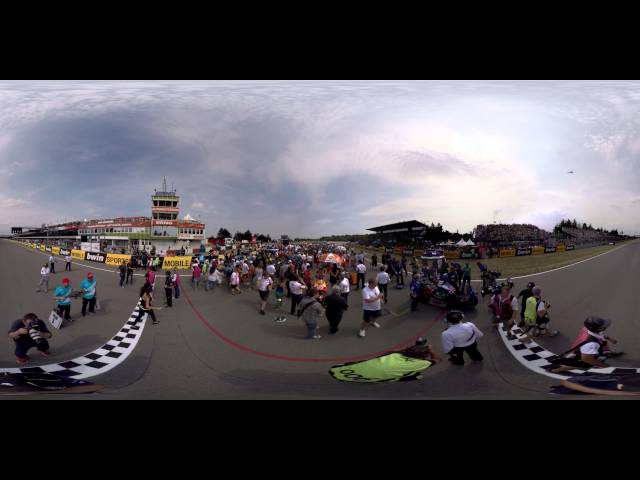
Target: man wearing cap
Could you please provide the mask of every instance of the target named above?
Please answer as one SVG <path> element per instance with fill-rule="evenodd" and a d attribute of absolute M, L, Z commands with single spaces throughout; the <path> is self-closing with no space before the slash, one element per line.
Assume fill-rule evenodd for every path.
<path fill-rule="evenodd" d="M 89 272 L 86 278 L 81 282 L 80 287 L 83 293 L 82 308 L 82 316 L 86 316 L 87 304 L 89 307 L 89 313 L 95 313 L 96 297 L 96 281 L 92 272 Z"/>
<path fill-rule="evenodd" d="M 454 310 L 449 312 L 446 317 L 447 322 L 449 326 L 441 335 L 443 351 L 450 356 L 449 361 L 456 365 L 464 365 L 463 355 L 465 351 L 473 361 L 479 362 L 483 361 L 483 357 L 477 348 L 477 342 L 484 334 L 471 322 L 462 322 L 464 315 L 461 311 Z"/>
<path fill-rule="evenodd" d="M 611 324 L 610 320 L 594 316 L 590 316 L 585 320 L 584 325 L 587 331 L 587 337 L 568 351 L 556 358 L 551 359 L 550 362 L 559 366 L 551 372 L 556 373 L 574 369 L 609 368 L 608 364 L 601 360 L 605 356 L 605 349 L 608 342 L 617 343 L 617 341 L 605 335 L 605 331 Z M 573 353 L 574 357 L 564 357 L 567 355 Z"/>
<path fill-rule="evenodd" d="M 401 352 L 404 356 L 417 359 L 430 361 L 435 364 L 441 362 L 442 358 L 437 354 L 433 351 L 433 347 L 429 344 L 426 338 L 421 337 L 416 340 L 415 345 L 409 347 Z"/>
<path fill-rule="evenodd" d="M 71 320 L 70 314 L 71 302 L 71 297 L 73 290 L 67 277 L 62 280 L 62 285 L 57 287 L 55 290 L 54 295 L 57 301 L 58 311 L 60 316 L 62 316 L 66 320 Z"/>
<path fill-rule="evenodd" d="M 533 289 L 535 286 L 535 282 L 528 282 L 527 287 L 520 292 L 517 297 L 519 300 L 522 296 L 520 313 L 521 321 L 519 326 L 524 326 L 525 320 L 525 310 L 527 306 L 526 302 L 529 298 L 533 296 Z"/>

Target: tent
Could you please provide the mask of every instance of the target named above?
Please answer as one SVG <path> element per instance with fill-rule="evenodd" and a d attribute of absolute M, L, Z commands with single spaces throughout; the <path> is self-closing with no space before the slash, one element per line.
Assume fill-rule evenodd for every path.
<path fill-rule="evenodd" d="M 466 242 L 466 246 L 475 246 L 475 243 L 470 239 Z"/>
<path fill-rule="evenodd" d="M 459 247 L 463 247 L 469 245 L 462 239 L 460 239 L 455 245 Z"/>

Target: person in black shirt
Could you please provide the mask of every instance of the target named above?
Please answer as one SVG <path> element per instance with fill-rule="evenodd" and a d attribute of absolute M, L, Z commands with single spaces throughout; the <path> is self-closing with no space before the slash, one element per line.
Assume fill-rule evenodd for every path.
<path fill-rule="evenodd" d="M 333 286 L 331 290 L 331 294 L 325 297 L 324 304 L 326 308 L 326 314 L 330 327 L 329 334 L 334 334 L 338 332 L 339 323 L 341 322 L 343 313 L 348 309 L 348 304 L 345 298 L 340 295 L 340 288 L 337 286 Z"/>
<path fill-rule="evenodd" d="M 119 284 L 121 288 L 124 288 L 124 285 L 126 276 L 127 268 L 125 264 L 123 263 L 118 267 L 120 278 L 120 284 Z"/>
<path fill-rule="evenodd" d="M 126 265 L 127 271 L 126 282 L 124 283 L 130 284 L 128 283 L 133 284 L 134 268 L 132 261 L 130 260 Z"/>
<path fill-rule="evenodd" d="M 172 274 L 168 269 L 165 273 L 166 278 L 165 280 L 165 284 L 166 306 L 168 307 L 172 307 L 172 298 L 174 286 L 174 283 L 172 278 Z"/>
<path fill-rule="evenodd" d="M 520 292 L 517 297 L 518 298 L 522 297 L 520 312 L 521 320 L 519 326 L 523 325 L 527 299 L 534 296 L 532 291 L 536 284 L 530 281 L 527 285 L 527 287 Z"/>
<path fill-rule="evenodd" d="M 28 350 L 34 347 L 44 355 L 46 356 L 50 355 L 48 339 L 52 336 L 45 323 L 32 313 L 28 313 L 21 319 L 14 321 L 9 330 L 8 335 L 15 343 L 15 350 L 16 360 L 18 364 L 24 364 L 29 362 Z"/>

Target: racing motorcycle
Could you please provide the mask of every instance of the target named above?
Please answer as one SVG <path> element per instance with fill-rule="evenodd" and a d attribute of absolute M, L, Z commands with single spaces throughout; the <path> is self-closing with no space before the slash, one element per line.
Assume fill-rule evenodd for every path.
<path fill-rule="evenodd" d="M 422 283 L 420 293 L 419 302 L 426 303 L 441 308 L 453 309 L 465 311 L 469 311 L 474 309 L 478 303 L 478 298 L 475 291 L 470 287 L 464 292 L 460 292 L 456 290 L 451 291 L 441 286 L 436 285 L 425 279 Z"/>

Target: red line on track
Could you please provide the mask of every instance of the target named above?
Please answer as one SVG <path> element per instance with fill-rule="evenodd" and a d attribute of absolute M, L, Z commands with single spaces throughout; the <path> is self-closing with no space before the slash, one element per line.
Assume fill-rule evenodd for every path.
<path fill-rule="evenodd" d="M 398 344 L 387 349 L 372 353 L 355 356 L 347 357 L 313 358 L 305 357 L 294 357 L 259 351 L 231 339 L 227 337 L 207 320 L 195 306 L 184 290 L 182 292 L 198 319 L 218 338 L 236 349 L 271 359 L 294 362 L 309 362 L 313 363 L 334 362 L 350 362 L 368 359 L 393 351 L 399 350 L 412 344 L 416 338 L 423 335 L 445 316 L 446 312 L 443 311 L 423 329 L 419 331 L 416 335 Z"/>

